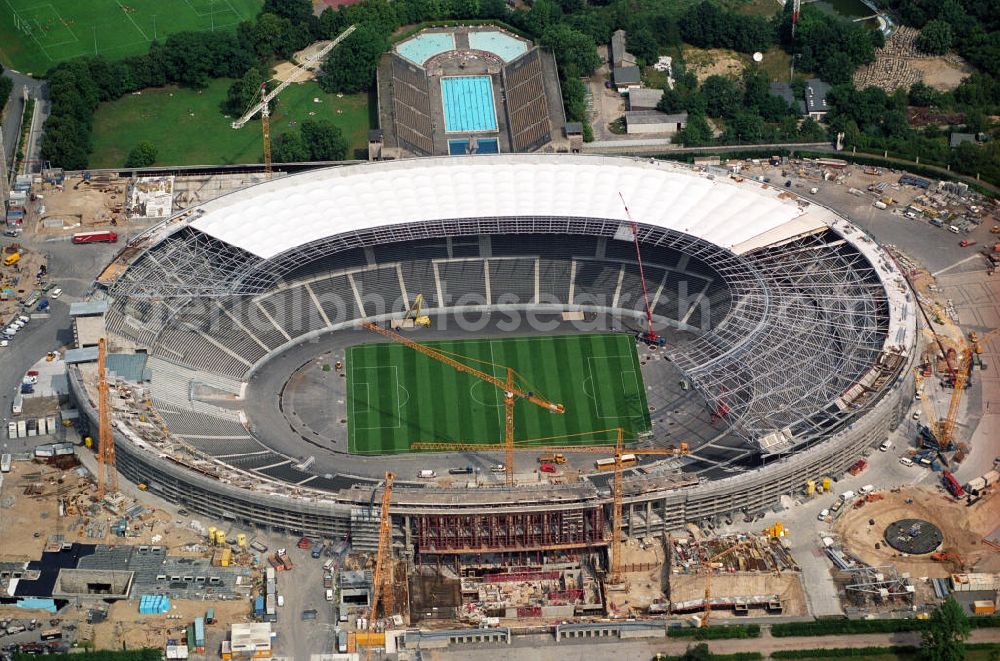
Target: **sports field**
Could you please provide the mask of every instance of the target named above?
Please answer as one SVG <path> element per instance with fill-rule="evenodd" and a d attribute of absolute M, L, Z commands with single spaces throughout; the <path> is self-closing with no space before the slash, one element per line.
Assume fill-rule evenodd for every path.
<path fill-rule="evenodd" d="M 650 419 L 633 336 L 622 334 L 589 334 L 580 335 L 426 342 L 427 346 L 471 359 L 460 361 L 501 378 L 506 378 L 505 366 L 513 367 L 536 394 L 565 406 L 565 414 L 555 414 L 523 400 L 515 406 L 515 433 L 518 441 L 624 427 L 628 439 L 650 428 Z M 407 452 L 412 441 L 501 443 L 504 435 L 503 394 L 494 386 L 399 344 L 381 343 L 352 346 L 347 353 L 349 451 L 356 454 Z M 554 441 L 559 444 L 594 444 L 593 436 Z M 601 440 L 610 440 L 610 435 L 602 435 Z"/>
<path fill-rule="evenodd" d="M 153 39 L 163 40 L 169 34 L 184 31 L 233 30 L 239 22 L 253 18 L 260 10 L 263 0 L 95 0 L 0 0 L 0 58 L 4 65 L 26 73 L 43 74 L 52 64 L 78 56 L 99 54 L 111 59 L 145 53 Z"/>

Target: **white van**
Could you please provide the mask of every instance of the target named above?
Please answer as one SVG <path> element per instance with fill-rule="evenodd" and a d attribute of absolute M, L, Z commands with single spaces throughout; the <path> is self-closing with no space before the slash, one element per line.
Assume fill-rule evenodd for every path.
<path fill-rule="evenodd" d="M 824 509 L 818 514 L 817 518 L 820 522 L 826 519 L 830 514 L 830 510 L 828 509 Z"/>
<path fill-rule="evenodd" d="M 906 457 L 902 457 L 899 459 L 899 463 L 903 465 L 908 467 L 913 466 L 913 462 L 910 458 Z"/>
<path fill-rule="evenodd" d="M 862 486 L 859 490 L 859 495 L 866 495 L 874 491 L 875 489 L 874 485 L 869 484 Z"/>
<path fill-rule="evenodd" d="M 849 490 L 840 495 L 840 501 L 845 502 L 851 499 L 855 496 L 855 491 Z"/>
<path fill-rule="evenodd" d="M 880 451 L 884 452 L 888 451 L 891 447 L 892 446 L 892 442 L 891 441 L 887 439 L 880 444 L 879 449 Z"/>
<path fill-rule="evenodd" d="M 49 298 L 52 299 L 58 299 L 64 291 L 60 288 L 54 288 L 49 294 Z"/>
<path fill-rule="evenodd" d="M 328 571 L 332 568 L 336 561 L 336 559 L 331 558 L 326 561 L 323 565 L 323 569 Z"/>
<path fill-rule="evenodd" d="M 949 225 L 948 227 L 948 231 L 955 234 L 959 234 L 960 232 L 959 228 L 957 226 L 953 225 Z"/>
<path fill-rule="evenodd" d="M 334 593 L 333 589 L 328 589 L 325 591 L 325 595 L 326 601 L 331 602 L 334 600 Z"/>
<path fill-rule="evenodd" d="M 277 595 L 277 600 L 276 598 L 277 606 L 279 607 L 283 607 L 284 605 L 284 596 L 282 595 Z"/>
<path fill-rule="evenodd" d="M 418 477 L 422 479 L 432 479 L 436 477 L 435 471 L 431 470 L 425 470 L 427 469 L 419 471 Z"/>

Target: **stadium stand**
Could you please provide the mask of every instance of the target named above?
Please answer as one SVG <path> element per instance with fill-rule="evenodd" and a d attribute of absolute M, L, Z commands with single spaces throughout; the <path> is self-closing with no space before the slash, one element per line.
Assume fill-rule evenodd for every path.
<path fill-rule="evenodd" d="M 506 303 L 524 303 L 535 302 L 536 293 L 535 289 L 536 259 L 516 259 L 494 259 L 488 260 L 492 299 L 493 304 L 505 302 L 502 297 L 506 294 Z"/>
<path fill-rule="evenodd" d="M 442 292 L 446 303 L 452 305 L 460 304 L 469 305 L 478 305 L 485 304 L 486 299 L 485 276 L 485 261 L 480 259 L 473 260 L 447 261 L 439 261 L 435 262 L 442 285 Z"/>
<path fill-rule="evenodd" d="M 433 152 L 433 126 L 427 76 L 425 71 L 407 62 L 397 55 L 392 56 L 392 80 L 394 123 L 398 139 L 410 149 L 418 153 L 428 155 Z"/>
<path fill-rule="evenodd" d="M 449 257 L 446 239 L 425 239 L 423 240 L 416 240 L 410 243 L 389 243 L 376 245 L 372 248 L 377 264 L 390 264 L 418 260 L 443 259 Z"/>
<path fill-rule="evenodd" d="M 269 296 L 264 297 L 258 300 L 258 304 L 274 319 L 282 325 L 282 329 L 293 339 L 310 331 L 324 325 L 320 312 L 304 287 L 296 284 L 287 287 Z"/>
<path fill-rule="evenodd" d="M 440 303 L 438 298 L 435 272 L 431 261 L 422 260 L 415 262 L 405 262 L 400 264 L 404 282 L 409 299 L 412 301 L 418 293 L 422 293 L 427 304 L 431 307 L 438 307 Z"/>
<path fill-rule="evenodd" d="M 334 324 L 348 320 L 361 318 L 365 316 L 364 312 L 359 308 L 356 296 L 347 275 L 337 275 L 322 279 L 314 280 L 308 284 L 330 322 Z M 312 324 L 307 330 L 315 330 L 325 325 L 319 315 L 308 317 Z M 311 306 L 315 311 L 315 305 L 304 288 L 299 288 L 306 293 L 301 304 Z"/>
<path fill-rule="evenodd" d="M 508 126 L 513 151 L 528 151 L 550 141 L 551 131 L 548 106 L 546 98 L 541 57 L 541 50 L 536 48 L 503 68 L 504 91 L 509 121 Z"/>
<path fill-rule="evenodd" d="M 393 266 L 353 272 L 352 276 L 365 307 L 364 316 L 385 314 L 389 312 L 402 310 L 405 306 L 402 300 L 399 275 L 396 268 Z"/>
<path fill-rule="evenodd" d="M 237 467 L 249 470 L 270 466 L 289 461 L 286 457 L 282 456 L 270 451 L 265 451 L 241 456 L 227 458 L 227 463 L 231 464 Z"/>
<path fill-rule="evenodd" d="M 570 261 L 542 258 L 538 258 L 539 301 L 543 302 L 568 301 L 572 270 L 572 265 Z"/>

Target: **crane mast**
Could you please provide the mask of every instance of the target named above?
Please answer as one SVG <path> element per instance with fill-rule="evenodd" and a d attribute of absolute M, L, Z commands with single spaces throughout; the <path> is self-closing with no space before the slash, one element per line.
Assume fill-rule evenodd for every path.
<path fill-rule="evenodd" d="M 380 603 L 386 616 L 391 616 L 394 604 L 392 590 L 391 529 L 390 507 L 392 492 L 392 488 L 395 477 L 393 472 L 386 472 L 384 482 L 380 513 L 379 540 L 373 579 L 373 590 L 371 610 L 368 622 L 368 642 L 366 658 L 370 655 L 372 644 L 372 635 Z"/>
<path fill-rule="evenodd" d="M 646 282 L 644 274 L 644 269 L 638 237 L 638 228 L 630 213 L 622 193 L 618 192 L 624 207 L 626 215 L 630 224 L 638 263 L 647 323 L 647 328 L 645 332 L 640 334 L 639 339 L 649 344 L 660 346 L 665 346 L 665 339 L 658 335 L 654 329 Z"/>
<path fill-rule="evenodd" d="M 272 171 L 271 144 L 270 140 L 269 119 L 269 104 L 266 98 L 266 83 L 261 83 L 261 94 L 264 99 L 261 109 L 261 120 L 263 144 L 264 168 L 266 177 L 270 178 Z"/>
<path fill-rule="evenodd" d="M 98 483 L 97 496 L 98 500 L 102 499 L 107 492 L 116 493 L 118 489 L 118 483 L 115 448 L 111 423 L 111 415 L 109 397 L 109 389 L 106 373 L 106 338 L 101 337 L 98 343 L 98 408 L 99 412 L 98 449 Z"/>

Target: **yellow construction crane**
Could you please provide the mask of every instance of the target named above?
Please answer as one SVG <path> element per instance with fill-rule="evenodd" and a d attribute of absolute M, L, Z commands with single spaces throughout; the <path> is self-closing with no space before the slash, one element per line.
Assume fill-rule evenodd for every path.
<path fill-rule="evenodd" d="M 711 611 L 710 605 L 713 564 L 730 553 L 746 545 L 747 541 L 742 541 L 705 560 L 703 564 L 706 573 L 705 577 L 704 608 L 703 615 L 700 624 L 701 627 L 707 627 Z"/>
<path fill-rule="evenodd" d="M 951 447 L 953 443 L 955 426 L 959 407 L 973 364 L 974 349 L 966 347 L 962 352 L 962 356 L 956 369 L 953 381 L 953 391 L 950 399 L 949 408 L 945 418 L 940 421 L 938 433 L 939 445 L 944 449 Z"/>
<path fill-rule="evenodd" d="M 507 486 L 514 486 L 514 465 L 513 453 L 514 443 L 514 404 L 516 399 L 522 399 L 554 413 L 563 414 L 566 408 L 561 404 L 552 402 L 536 394 L 527 387 L 519 384 L 525 380 L 512 368 L 482 361 L 475 361 L 495 367 L 506 369 L 506 379 L 502 380 L 493 375 L 474 368 L 456 359 L 475 360 L 429 347 L 409 339 L 392 330 L 383 328 L 375 324 L 365 321 L 362 327 L 397 342 L 433 359 L 448 365 L 460 372 L 476 377 L 495 386 L 503 392 L 505 427 L 504 441 L 506 481 Z"/>
<path fill-rule="evenodd" d="M 612 531 L 609 580 L 611 584 L 621 584 L 622 564 L 622 532 L 623 486 L 622 488 L 624 432 L 623 428 L 618 428 L 524 441 L 510 448 L 510 452 L 536 452 L 540 450 L 565 453 L 597 453 L 606 454 L 610 448 L 606 445 L 550 445 L 538 444 L 544 441 L 610 433 L 615 434 L 613 494 Z M 411 444 L 410 448 L 415 450 L 482 452 L 495 451 L 508 448 L 498 445 L 481 445 L 473 443 L 454 443 L 419 442 Z M 687 455 L 689 451 L 688 443 L 681 443 L 679 448 L 658 448 L 635 450 L 630 450 L 628 454 L 641 455 Z"/>
<path fill-rule="evenodd" d="M 231 126 L 235 129 L 241 128 L 255 115 L 260 111 L 262 122 L 265 173 L 270 177 L 271 173 L 271 155 L 269 125 L 269 102 L 273 99 L 291 84 L 299 81 L 309 72 L 313 70 L 322 63 L 323 58 L 355 31 L 356 25 L 350 25 L 332 41 L 310 57 L 307 57 L 306 62 L 297 66 L 294 70 L 269 93 L 266 88 L 266 82 L 261 85 L 259 101 L 248 110 L 238 119 L 232 122 Z"/>
<path fill-rule="evenodd" d="M 401 324 L 403 327 L 407 327 L 407 321 L 412 318 L 412 325 L 419 327 L 431 327 L 431 321 L 430 317 L 422 313 L 424 301 L 424 297 L 422 293 L 418 293 L 403 318 Z"/>
<path fill-rule="evenodd" d="M 395 476 L 393 472 L 386 472 L 383 487 L 383 492 L 381 501 L 379 539 L 374 572 L 372 602 L 367 628 L 367 637 L 366 658 L 370 657 L 375 622 L 380 604 L 386 616 L 391 616 L 394 605 L 392 589 L 393 576 L 391 538 L 391 522 L 390 507 L 392 492 L 392 488 Z"/>
<path fill-rule="evenodd" d="M 98 406 L 99 412 L 98 483 L 97 496 L 98 500 L 102 499 L 109 490 L 113 494 L 118 491 L 118 483 L 115 448 L 111 423 L 111 415 L 109 397 L 109 388 L 106 375 L 106 338 L 101 337 L 98 343 Z"/>

